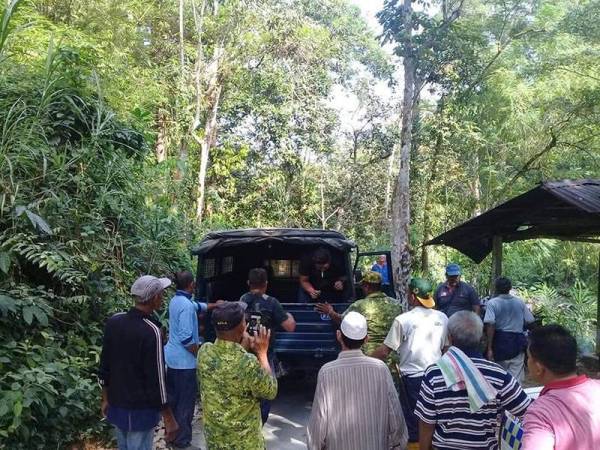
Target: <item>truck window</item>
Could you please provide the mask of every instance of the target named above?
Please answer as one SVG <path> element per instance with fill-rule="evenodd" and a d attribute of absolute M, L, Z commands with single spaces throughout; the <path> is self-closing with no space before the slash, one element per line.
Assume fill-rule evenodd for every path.
<path fill-rule="evenodd" d="M 268 264 L 272 269 L 272 276 L 275 278 L 297 278 L 299 275 L 299 269 L 300 261 L 298 260 L 276 259 L 278 260 L 269 260 Z"/>
<path fill-rule="evenodd" d="M 215 260 L 214 258 L 210 258 L 208 259 L 204 259 L 202 268 L 203 272 L 202 271 L 203 278 L 211 278 L 215 276 L 216 274 L 216 267 Z"/>

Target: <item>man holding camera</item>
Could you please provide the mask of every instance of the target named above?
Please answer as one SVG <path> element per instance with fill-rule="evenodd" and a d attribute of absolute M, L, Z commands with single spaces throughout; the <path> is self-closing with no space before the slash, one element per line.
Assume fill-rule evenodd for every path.
<path fill-rule="evenodd" d="M 217 338 L 214 343 L 206 343 L 199 349 L 198 364 L 198 371 L 203 412 L 204 430 L 208 448 L 212 450 L 226 450 L 247 448 L 256 449 L 264 448 L 265 444 L 261 429 L 260 399 L 273 399 L 277 392 L 277 381 L 272 372 L 267 357 L 271 332 L 260 324 L 251 338 L 246 332 L 245 312 L 247 305 L 242 302 L 225 302 L 214 308 L 211 319 L 216 331 Z M 247 352 L 247 347 L 252 353 Z"/>
<path fill-rule="evenodd" d="M 248 331 L 251 336 L 259 324 L 266 327 L 271 333 L 268 356 L 269 363 L 273 373 L 277 378 L 276 365 L 276 358 L 273 349 L 273 345 L 275 338 L 275 330 L 279 327 L 288 332 L 294 332 L 296 325 L 295 320 L 291 314 L 285 312 L 280 303 L 276 298 L 266 294 L 268 283 L 267 273 L 265 269 L 261 268 L 254 268 L 249 271 L 247 284 L 250 290 L 239 299 L 247 305 L 246 314 L 246 318 L 248 325 Z M 267 421 L 270 410 L 271 404 L 270 400 L 264 399 L 261 402 L 261 417 L 263 424 Z"/>

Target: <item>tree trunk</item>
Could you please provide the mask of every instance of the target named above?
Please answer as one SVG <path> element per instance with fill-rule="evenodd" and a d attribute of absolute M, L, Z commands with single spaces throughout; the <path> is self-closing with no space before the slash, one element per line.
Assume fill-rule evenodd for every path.
<path fill-rule="evenodd" d="M 385 211 L 384 219 L 386 222 L 390 215 L 390 209 L 392 189 L 392 182 L 394 178 L 393 175 L 397 149 L 396 145 L 394 145 L 388 163 L 388 170 L 387 175 L 385 195 L 384 204 L 384 213 Z"/>
<path fill-rule="evenodd" d="M 431 166 L 429 170 L 429 175 L 426 180 L 425 192 L 422 211 L 423 235 L 421 250 L 421 270 L 424 275 L 429 271 L 429 258 L 428 247 L 424 244 L 431 239 L 431 221 L 428 217 L 428 213 L 430 206 L 432 195 L 433 183 L 437 175 L 437 168 L 442 150 L 443 144 L 443 132 L 440 130 L 437 135 L 434 150 L 432 157 Z M 445 99 L 443 95 L 438 103 L 437 114 L 439 118 L 438 122 L 444 125 L 444 111 Z"/>
<path fill-rule="evenodd" d="M 392 210 L 392 258 L 394 266 L 393 272 L 396 295 L 405 308 L 407 305 L 406 293 L 409 279 L 411 258 L 410 254 L 409 237 L 410 215 L 410 159 L 412 140 L 414 95 L 415 91 L 415 58 L 413 53 L 411 36 L 412 24 L 412 0 L 404 0 L 403 8 L 405 9 L 404 20 L 405 40 L 404 44 L 405 52 L 403 60 L 404 74 L 404 88 L 402 106 L 400 166 L 395 183 Z"/>
<path fill-rule="evenodd" d="M 196 216 L 198 223 L 202 223 L 205 203 L 205 190 L 206 176 L 209 158 L 210 149 L 214 146 L 216 140 L 217 128 L 217 115 L 222 87 L 219 83 L 214 89 L 207 120 L 204 130 L 204 135 L 200 143 L 201 149 L 200 169 L 198 175 L 198 182 L 197 201 Z"/>
<path fill-rule="evenodd" d="M 155 152 L 156 158 L 158 163 L 165 161 L 167 157 L 166 136 L 166 126 L 167 128 L 165 112 L 159 108 L 156 118 L 157 126 L 157 138 L 155 148 Z"/>
<path fill-rule="evenodd" d="M 179 48 L 180 68 L 182 72 L 181 75 L 183 79 L 183 75 L 185 67 L 185 63 L 184 40 L 184 0 L 179 0 Z"/>

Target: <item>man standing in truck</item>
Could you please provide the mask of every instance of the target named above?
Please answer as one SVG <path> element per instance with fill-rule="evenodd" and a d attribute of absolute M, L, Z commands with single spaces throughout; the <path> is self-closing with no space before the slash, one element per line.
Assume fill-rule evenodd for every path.
<path fill-rule="evenodd" d="M 342 269 L 332 260 L 332 256 L 329 250 L 323 247 L 319 247 L 313 253 L 302 258 L 300 262 L 299 273 L 300 288 L 298 295 L 298 303 L 307 303 L 313 301 L 323 301 L 336 302 L 341 300 L 345 285 L 346 277 Z"/>

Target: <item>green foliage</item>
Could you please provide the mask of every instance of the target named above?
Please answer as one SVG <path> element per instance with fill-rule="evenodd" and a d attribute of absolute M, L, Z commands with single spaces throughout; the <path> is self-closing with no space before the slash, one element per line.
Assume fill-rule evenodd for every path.
<path fill-rule="evenodd" d="M 557 323 L 569 329 L 577 339 L 580 349 L 584 352 L 593 352 L 595 348 L 596 310 L 596 298 L 595 293 L 581 282 L 577 281 L 565 291 L 559 291 L 545 283 L 537 284 L 521 292 L 524 298 L 530 302 L 536 315 L 542 318 L 544 323 Z"/>

